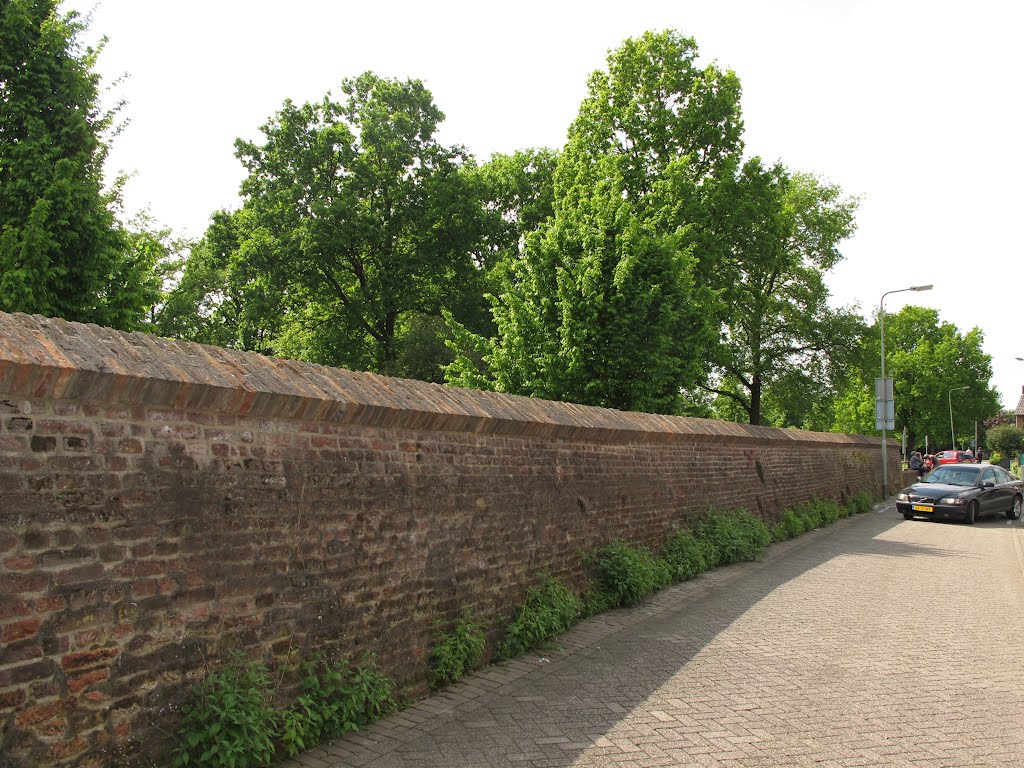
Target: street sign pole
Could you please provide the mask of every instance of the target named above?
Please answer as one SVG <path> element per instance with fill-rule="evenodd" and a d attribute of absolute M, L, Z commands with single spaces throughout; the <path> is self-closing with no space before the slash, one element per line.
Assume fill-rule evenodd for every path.
<path fill-rule="evenodd" d="M 876 406 L 876 428 L 882 431 L 882 489 L 883 499 L 887 498 L 888 492 L 887 463 L 886 430 L 894 430 L 894 422 L 893 378 L 878 378 L 875 382 Z"/>

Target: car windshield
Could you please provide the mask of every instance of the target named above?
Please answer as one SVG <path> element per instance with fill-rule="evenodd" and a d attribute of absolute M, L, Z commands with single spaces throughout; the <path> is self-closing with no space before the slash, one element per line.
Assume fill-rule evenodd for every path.
<path fill-rule="evenodd" d="M 979 470 L 968 467 L 950 466 L 941 466 L 934 470 L 925 478 L 925 482 L 930 483 L 936 483 L 965 486 L 971 486 L 976 484 Z"/>

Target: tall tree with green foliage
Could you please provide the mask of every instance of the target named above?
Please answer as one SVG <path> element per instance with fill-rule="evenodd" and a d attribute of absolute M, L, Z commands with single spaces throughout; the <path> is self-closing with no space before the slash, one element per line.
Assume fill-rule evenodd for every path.
<path fill-rule="evenodd" d="M 535 231 L 554 215 L 554 178 L 559 152 L 548 149 L 527 149 L 508 154 L 497 153 L 480 166 L 467 166 L 466 172 L 479 186 L 487 217 L 485 248 L 479 259 L 482 267 L 491 270 L 506 262 L 516 261 L 522 254 L 526 236 Z"/>
<path fill-rule="evenodd" d="M 719 408 L 729 415 L 738 407 L 751 424 L 762 424 L 766 394 L 780 426 L 806 426 L 829 393 L 863 326 L 855 312 L 830 308 L 824 274 L 843 258 L 837 245 L 853 233 L 857 199 L 843 198 L 838 186 L 828 184 L 811 175 L 788 172 L 780 163 L 766 168 L 759 158 L 752 158 L 732 173 L 719 175 L 714 184 L 703 185 L 698 196 L 702 222 L 694 231 L 701 260 L 700 275 L 714 288 L 719 301 L 714 307 L 723 327 L 721 343 L 713 354 L 716 376 L 707 388 L 719 397 Z"/>
<path fill-rule="evenodd" d="M 998 394 L 991 386 L 991 357 L 983 352 L 983 335 L 977 327 L 964 334 L 952 323 L 941 322 L 937 310 L 908 305 L 895 314 L 886 316 L 886 373 L 893 378 L 896 430 L 908 429 L 908 446 L 923 447 L 926 435 L 930 448 L 949 447 L 951 437 L 950 408 L 952 404 L 957 445 L 973 440 L 976 420 L 980 424 L 1000 411 Z M 874 434 L 874 379 L 878 374 L 879 332 L 877 322 L 862 339 L 867 367 L 852 380 L 840 397 L 841 407 L 837 409 L 835 430 L 866 434 Z"/>
<path fill-rule="evenodd" d="M 442 329 L 427 322 L 446 308 L 472 323 L 484 314 L 478 263 L 484 222 L 478 187 L 463 169 L 468 160 L 463 150 L 439 145 L 435 135 L 443 115 L 420 80 L 386 80 L 369 72 L 341 84 L 345 99 L 297 105 L 290 101 L 261 129 L 266 139 L 260 143 L 237 141 L 236 151 L 249 173 L 242 185 L 243 208 L 234 214 L 219 214 L 187 265 L 180 288 L 172 298 L 185 312 L 185 332 L 240 347 L 363 370 L 402 375 L 402 338 Z"/>
<path fill-rule="evenodd" d="M 157 330 L 161 335 L 225 347 L 270 354 L 274 351 L 287 307 L 287 283 L 262 267 L 265 260 L 270 258 L 275 244 L 266 231 L 260 229 L 251 210 L 244 208 L 235 212 L 221 211 L 214 214 L 203 238 L 192 246 L 184 265 L 184 269 L 158 317 Z"/>
<path fill-rule="evenodd" d="M 152 239 L 147 244 L 117 223 L 113 211 L 118 199 L 118 188 L 104 189 L 103 167 L 116 110 L 106 111 L 100 107 L 100 77 L 95 68 L 101 47 L 84 47 L 80 40 L 87 25 L 75 12 L 61 14 L 58 0 L 5 0 L 0 6 L 0 310 L 33 313 L 130 329 L 145 327 L 160 290 Z"/>
<path fill-rule="evenodd" d="M 595 72 L 555 171 L 554 215 L 526 240 L 525 254 L 508 272 L 501 295 L 493 303 L 498 336 L 488 341 L 463 337 L 463 353 L 448 370 L 450 382 L 554 399 L 631 410 L 678 412 L 684 407 L 678 392 L 704 377 L 704 349 L 713 343 L 714 332 L 703 309 L 710 296 L 693 280 L 694 255 L 683 241 L 688 220 L 683 202 L 740 152 L 739 84 L 734 75 L 712 66 L 698 69 L 696 42 L 672 32 L 650 33 L 627 41 L 608 56 L 608 70 Z"/>

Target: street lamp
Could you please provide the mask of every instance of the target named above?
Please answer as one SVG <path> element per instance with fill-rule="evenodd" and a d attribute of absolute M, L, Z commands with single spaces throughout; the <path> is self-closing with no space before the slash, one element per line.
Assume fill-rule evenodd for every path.
<path fill-rule="evenodd" d="M 951 395 L 952 391 L 959 391 L 969 389 L 970 385 L 966 385 L 956 388 L 950 389 L 948 394 L 950 419 L 951 423 L 951 448 L 956 451 L 955 434 L 953 423 L 953 418 L 951 402 Z"/>
<path fill-rule="evenodd" d="M 918 292 L 931 290 L 933 285 L 924 285 L 922 286 L 912 286 L 907 288 L 890 291 L 883 294 L 880 301 L 880 310 L 879 314 L 881 349 L 881 370 L 882 392 L 883 401 L 886 401 L 885 380 L 885 353 L 884 330 L 884 300 L 886 296 L 894 293 L 911 291 Z M 887 459 L 885 421 L 886 414 L 883 406 L 882 419 L 882 496 L 883 500 L 887 498 L 888 483 L 887 478 Z"/>

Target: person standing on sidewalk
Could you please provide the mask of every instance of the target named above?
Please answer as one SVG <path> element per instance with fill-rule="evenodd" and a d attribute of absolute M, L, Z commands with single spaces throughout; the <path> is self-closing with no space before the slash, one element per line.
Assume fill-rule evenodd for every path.
<path fill-rule="evenodd" d="M 909 463 L 909 468 L 912 470 L 917 472 L 920 479 L 925 473 L 925 468 L 923 459 L 921 453 L 918 451 L 913 451 Z"/>

